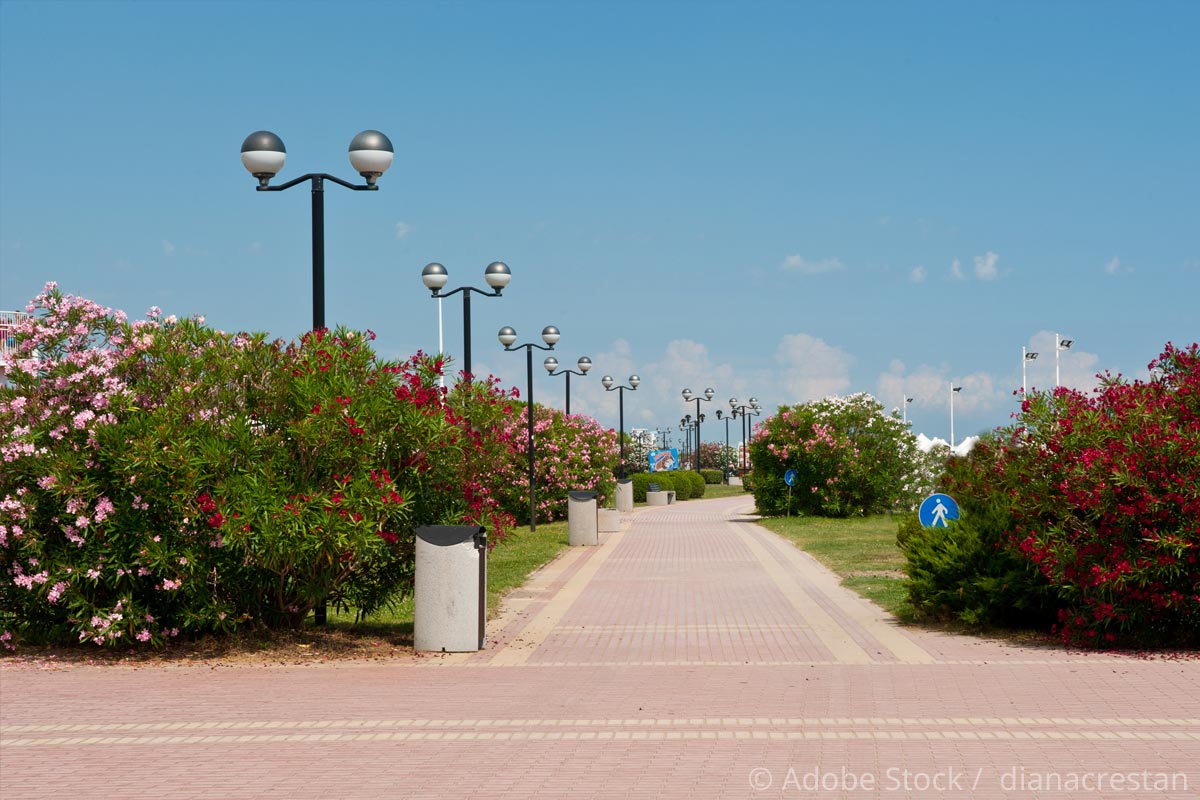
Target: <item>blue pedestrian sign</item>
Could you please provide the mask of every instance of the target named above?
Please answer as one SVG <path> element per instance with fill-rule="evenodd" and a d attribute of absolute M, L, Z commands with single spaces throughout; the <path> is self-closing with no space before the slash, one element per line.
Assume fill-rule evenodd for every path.
<path fill-rule="evenodd" d="M 798 476 L 798 472 L 794 469 L 788 469 L 784 475 L 784 481 L 786 485 L 790 487 L 794 486 Z"/>
<path fill-rule="evenodd" d="M 959 508 L 955 500 L 948 495 L 938 493 L 930 496 L 923 501 L 918 511 L 919 521 L 923 527 L 949 527 L 948 522 L 957 519 L 960 515 Z"/>

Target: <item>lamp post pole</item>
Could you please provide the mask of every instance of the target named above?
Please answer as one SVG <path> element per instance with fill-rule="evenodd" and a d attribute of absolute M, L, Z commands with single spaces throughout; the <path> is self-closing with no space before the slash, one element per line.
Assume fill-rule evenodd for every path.
<path fill-rule="evenodd" d="M 729 402 L 735 416 L 742 417 L 742 442 L 739 455 L 740 469 L 740 476 L 743 477 L 747 468 L 748 446 L 748 440 L 750 431 L 749 415 L 757 416 L 762 412 L 756 397 L 751 397 L 747 404 L 739 404 L 737 398 L 731 398 Z"/>
<path fill-rule="evenodd" d="M 511 280 L 511 271 L 505 263 L 497 261 L 488 265 L 484 271 L 485 280 L 492 291 L 488 292 L 474 287 L 464 286 L 447 292 L 441 291 L 448 281 L 448 272 L 442 264 L 435 262 L 427 264 L 422 271 L 422 282 L 431 292 L 431 296 L 439 300 L 439 350 L 441 346 L 441 299 L 461 292 L 463 297 L 464 338 L 463 343 L 463 371 L 468 382 L 472 380 L 471 333 L 471 292 L 477 293 L 485 297 L 500 297 L 503 290 Z"/>
<path fill-rule="evenodd" d="M 704 416 L 700 413 L 700 401 L 711 401 L 716 392 L 710 387 L 704 390 L 703 397 L 699 396 L 694 397 L 696 404 L 696 440 L 695 463 L 695 470 L 698 474 L 701 469 L 700 456 L 701 458 L 701 450 L 700 425 Z M 685 388 L 681 394 L 686 402 L 691 402 L 693 398 L 693 394 L 690 388 Z"/>
<path fill-rule="evenodd" d="M 950 446 L 952 451 L 955 445 L 954 415 L 954 400 L 955 394 L 961 391 L 963 387 L 955 387 L 951 381 L 950 386 Z"/>
<path fill-rule="evenodd" d="M 903 399 L 903 424 L 907 427 L 907 408 L 909 403 L 913 402 L 914 398 L 905 395 Z"/>
<path fill-rule="evenodd" d="M 1039 352 L 1029 352 L 1024 345 L 1022 348 L 1022 396 L 1026 395 L 1028 391 L 1027 384 L 1027 366 L 1029 362 L 1038 359 Z M 1057 359 L 1056 361 L 1056 386 L 1057 384 Z"/>
<path fill-rule="evenodd" d="M 378 191 L 377 179 L 390 167 L 394 157 L 393 146 L 387 136 L 376 130 L 363 131 L 354 137 L 349 148 L 349 158 L 353 168 L 366 180 L 366 184 L 354 184 L 327 173 L 309 173 L 278 185 L 269 184 L 282 168 L 286 159 L 286 149 L 280 137 L 269 131 L 262 130 L 251 134 L 244 140 L 241 149 L 241 159 L 245 168 L 259 181 L 256 192 L 281 192 L 308 180 L 311 184 L 312 316 L 312 330 L 317 331 L 325 328 L 324 223 L 324 181 L 329 181 L 355 191 Z"/>
<path fill-rule="evenodd" d="M 724 419 L 725 425 L 725 450 L 722 454 L 722 459 L 726 459 L 730 448 L 729 441 L 729 421 L 732 416 L 736 416 L 736 413 L 724 414 L 722 410 L 718 409 L 716 413 L 718 420 Z M 727 480 L 728 477 L 730 465 L 726 462 L 721 466 Z"/>
<path fill-rule="evenodd" d="M 534 471 L 535 457 L 534 434 L 534 417 L 532 349 L 553 350 L 560 337 L 560 331 L 553 325 L 544 327 L 541 336 L 546 346 L 530 343 L 514 345 L 518 335 L 512 327 L 506 326 L 500 329 L 498 337 L 506 352 L 525 348 L 527 353 L 527 395 L 526 399 L 527 425 L 528 481 L 530 504 L 530 531 L 536 531 L 535 478 Z"/>
<path fill-rule="evenodd" d="M 1062 351 L 1070 349 L 1073 344 L 1073 340 L 1061 338 L 1057 332 L 1055 336 L 1056 343 L 1055 347 L 1056 361 L 1056 388 L 1060 387 L 1060 355 Z"/>
<path fill-rule="evenodd" d="M 640 382 L 640 377 L 635 374 L 628 378 L 629 385 L 615 385 L 614 379 L 609 375 L 605 375 L 601 381 L 606 391 L 618 391 L 619 400 L 619 479 L 624 480 L 625 476 L 624 426 L 623 419 L 623 392 L 627 389 L 635 392 Z"/>
<path fill-rule="evenodd" d="M 544 361 L 543 365 L 550 376 L 566 375 L 566 382 L 565 413 L 570 416 L 570 382 L 572 374 L 584 377 L 592 367 L 592 360 L 586 356 L 580 357 L 577 361 L 578 371 L 567 369 L 558 370 L 558 360 L 552 356 L 548 356 Z"/>
<path fill-rule="evenodd" d="M 256 192 L 282 192 L 307 180 L 311 183 L 312 331 L 322 331 L 325 327 L 324 223 L 324 184 L 326 180 L 354 191 L 378 191 L 377 179 L 390 167 L 394 158 L 393 145 L 385 134 L 374 130 L 362 131 L 351 140 L 348 156 L 353 169 L 366 180 L 366 184 L 354 184 L 327 173 L 309 173 L 278 185 L 270 185 L 271 181 L 283 167 L 286 160 L 286 149 L 280 137 L 272 132 L 261 130 L 248 135 L 241 146 L 241 159 L 244 166 L 258 181 Z M 327 609 L 322 601 L 314 607 L 314 625 L 326 625 Z"/>

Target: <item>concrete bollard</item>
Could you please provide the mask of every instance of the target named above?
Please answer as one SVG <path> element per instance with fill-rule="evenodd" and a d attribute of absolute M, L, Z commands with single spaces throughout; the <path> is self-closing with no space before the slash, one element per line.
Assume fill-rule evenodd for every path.
<path fill-rule="evenodd" d="M 597 504 L 596 500 L 597 492 L 593 491 L 569 491 L 568 496 L 568 533 L 570 546 L 598 546 L 598 525 Z"/>

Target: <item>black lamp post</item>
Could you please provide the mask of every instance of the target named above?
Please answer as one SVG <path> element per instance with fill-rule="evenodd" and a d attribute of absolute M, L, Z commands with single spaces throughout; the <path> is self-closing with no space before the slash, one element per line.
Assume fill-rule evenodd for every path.
<path fill-rule="evenodd" d="M 548 356 L 544 361 L 543 365 L 550 376 L 561 375 L 566 375 L 566 404 L 565 413 L 570 416 L 570 382 L 572 374 L 584 377 L 593 365 L 591 359 L 585 356 L 581 356 L 577 361 L 578 371 L 567 369 L 558 370 L 558 362 L 556 358 L 552 356 Z"/>
<path fill-rule="evenodd" d="M 534 466 L 535 462 L 534 445 L 534 418 L 532 349 L 553 350 L 560 337 L 560 331 L 553 325 L 543 328 L 542 336 L 545 346 L 534 343 L 515 345 L 517 335 L 514 329 L 508 326 L 502 327 L 497 335 L 506 352 L 524 348 L 527 352 L 527 423 L 528 481 L 530 500 L 530 531 L 536 531 L 535 494 L 535 485 Z"/>
<path fill-rule="evenodd" d="M 670 430 L 666 429 L 656 428 L 655 431 L 661 438 L 660 448 L 665 449 L 668 447 Z"/>
<path fill-rule="evenodd" d="M 757 416 L 762 413 L 757 398 L 751 397 L 748 404 L 739 404 L 737 398 L 731 398 L 729 402 L 734 415 L 742 418 L 742 444 L 739 456 L 739 476 L 743 478 L 746 470 L 746 457 L 748 453 L 748 436 L 749 416 Z"/>
<path fill-rule="evenodd" d="M 259 182 L 256 190 L 262 192 L 283 191 L 305 181 L 311 181 L 313 331 L 325 328 L 324 297 L 324 181 L 329 181 L 355 191 L 374 191 L 378 189 L 376 181 L 392 164 L 394 153 L 392 144 L 386 135 L 376 130 L 366 130 L 355 136 L 349 146 L 349 158 L 354 170 L 366 179 L 366 184 L 357 185 L 325 173 L 310 173 L 273 187 L 269 182 L 282 168 L 286 159 L 286 150 L 280 137 L 269 131 L 256 131 L 244 140 L 241 150 L 241 159 L 245 167 Z"/>
<path fill-rule="evenodd" d="M 628 378 L 629 385 L 614 385 L 615 381 L 611 376 L 605 375 L 601 381 L 606 391 L 619 391 L 619 462 L 620 479 L 625 480 L 624 430 L 623 423 L 623 392 L 627 389 L 635 392 L 640 382 L 640 377 L 635 374 Z"/>
<path fill-rule="evenodd" d="M 505 263 L 496 260 L 486 267 L 484 273 L 485 280 L 493 291 L 489 292 L 469 286 L 465 286 L 446 292 L 441 291 L 448 281 L 448 272 L 442 264 L 435 262 L 427 264 L 422 271 L 422 282 L 431 292 L 431 297 L 441 299 L 461 292 L 463 297 L 464 338 L 463 343 L 463 370 L 469 383 L 472 379 L 471 338 L 471 319 L 470 296 L 473 291 L 485 297 L 499 297 L 511 278 L 511 271 Z"/>
<path fill-rule="evenodd" d="M 702 400 L 707 401 L 711 401 L 716 392 L 710 387 L 704 390 L 703 397 L 695 396 L 696 408 L 696 440 L 695 463 L 695 470 L 698 474 L 701 469 L 700 459 L 701 451 L 700 426 L 703 416 L 700 412 L 700 403 Z M 691 402 L 693 398 L 693 394 L 689 388 L 686 388 L 681 392 L 685 402 Z"/>
<path fill-rule="evenodd" d="M 730 447 L 729 442 L 729 421 L 731 417 L 736 416 L 736 412 L 732 412 L 728 414 L 723 414 L 723 410 L 719 409 L 716 412 L 717 419 L 720 420 L 724 419 L 725 425 L 725 445 L 726 449 L 723 454 L 723 458 L 727 457 L 728 451 Z M 727 462 L 723 466 L 723 472 L 728 479 L 729 470 L 729 466 Z"/>
<path fill-rule="evenodd" d="M 269 183 L 283 167 L 286 160 L 286 149 L 279 136 L 270 131 L 260 130 L 249 135 L 243 142 L 241 149 L 241 159 L 244 166 L 259 182 L 256 190 L 260 192 L 282 191 L 306 181 L 311 181 L 312 319 L 312 331 L 325 329 L 324 278 L 324 184 L 326 180 L 355 191 L 378 191 L 377 179 L 392 165 L 394 157 L 393 146 L 387 136 L 376 130 L 362 131 L 353 138 L 349 146 L 349 159 L 353 169 L 366 180 L 366 184 L 354 184 L 326 173 L 309 173 L 276 186 Z M 314 607 L 314 625 L 325 625 L 327 618 L 326 607 L 323 603 Z"/>

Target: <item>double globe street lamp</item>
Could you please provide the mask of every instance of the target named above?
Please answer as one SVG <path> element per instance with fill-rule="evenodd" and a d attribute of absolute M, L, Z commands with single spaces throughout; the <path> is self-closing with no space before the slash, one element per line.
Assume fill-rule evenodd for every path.
<path fill-rule="evenodd" d="M 270 185 L 270 181 L 281 171 L 286 160 L 286 149 L 280 137 L 273 132 L 261 130 L 249 135 L 243 142 L 241 149 L 241 160 L 246 169 L 259 181 L 256 190 L 260 192 L 274 192 L 286 190 L 305 181 L 311 181 L 312 316 L 312 331 L 325 329 L 324 276 L 324 182 L 328 181 L 355 191 L 378 191 L 377 179 L 392 165 L 394 157 L 393 145 L 386 135 L 376 130 L 362 131 L 351 140 L 348 155 L 353 169 L 366 180 L 366 184 L 354 184 L 327 173 L 309 173 L 278 185 Z M 314 608 L 314 624 L 325 625 L 327 617 L 326 606 L 322 603 Z"/>
<path fill-rule="evenodd" d="M 600 380 L 606 391 L 618 391 L 619 398 L 619 479 L 625 480 L 625 458 L 623 416 L 623 392 L 628 389 L 635 392 L 642 379 L 634 373 L 628 380 L 628 385 L 616 385 L 612 376 L 606 375 Z"/>
<path fill-rule="evenodd" d="M 590 358 L 582 355 L 577 361 L 578 371 L 567 369 L 558 369 L 559 362 L 554 356 L 548 356 L 542 364 L 550 376 L 566 375 L 566 400 L 565 413 L 570 416 L 570 382 L 572 374 L 584 377 L 593 365 Z"/>
<path fill-rule="evenodd" d="M 704 390 L 703 397 L 695 396 L 696 408 L 696 421 L 695 425 L 696 435 L 695 466 L 695 470 L 698 474 L 701 470 L 700 455 L 700 424 L 703 420 L 703 416 L 700 412 L 700 403 L 702 400 L 707 401 L 711 401 L 716 392 L 710 387 Z M 690 388 L 686 388 L 681 392 L 685 402 L 691 402 L 693 399 L 693 394 Z"/>
<path fill-rule="evenodd" d="M 740 466 L 739 471 L 739 477 L 744 477 L 747 466 L 746 457 L 748 453 L 749 436 L 752 431 L 752 427 L 749 422 L 749 416 L 760 416 L 761 408 L 756 397 L 751 397 L 747 404 L 739 404 L 738 398 L 731 398 L 729 402 L 733 415 L 742 419 L 742 442 L 739 455 Z"/>
<path fill-rule="evenodd" d="M 284 191 L 307 180 L 311 182 L 312 201 L 311 206 L 313 319 L 312 330 L 319 330 L 325 328 L 324 291 L 324 182 L 329 181 L 355 191 L 374 191 L 378 189 L 377 180 L 392 164 L 394 156 L 393 146 L 388 137 L 379 131 L 367 130 L 355 136 L 349 145 L 349 159 L 354 170 L 366 180 L 366 184 L 354 184 L 326 173 L 310 173 L 278 185 L 270 185 L 270 181 L 282 170 L 286 159 L 286 149 L 280 137 L 269 131 L 259 130 L 245 138 L 241 150 L 241 159 L 244 166 L 259 182 L 256 190 L 260 192 Z"/>
<path fill-rule="evenodd" d="M 459 287 L 448 292 L 442 291 L 448 281 L 448 271 L 441 263 L 431 262 L 422 269 L 421 279 L 426 288 L 430 289 L 432 297 L 439 300 L 439 351 L 442 350 L 441 306 L 440 300 L 461 292 L 463 299 L 463 370 L 466 381 L 470 382 L 473 377 L 471 351 L 471 310 L 470 299 L 472 291 L 486 297 L 500 297 L 511 278 L 511 271 L 505 263 L 495 260 L 484 269 L 484 279 L 492 290 L 491 292 L 468 286 Z"/>
<path fill-rule="evenodd" d="M 506 351 L 513 351 L 525 348 L 527 353 L 527 394 L 526 398 L 527 428 L 528 477 L 528 484 L 530 508 L 530 531 L 536 531 L 535 475 L 534 422 L 535 411 L 533 396 L 533 374 L 532 349 L 553 350 L 560 337 L 560 332 L 554 325 L 544 327 L 541 336 L 546 345 L 531 343 L 516 345 L 517 333 L 511 326 L 503 326 L 498 333 L 498 338 Z"/>

